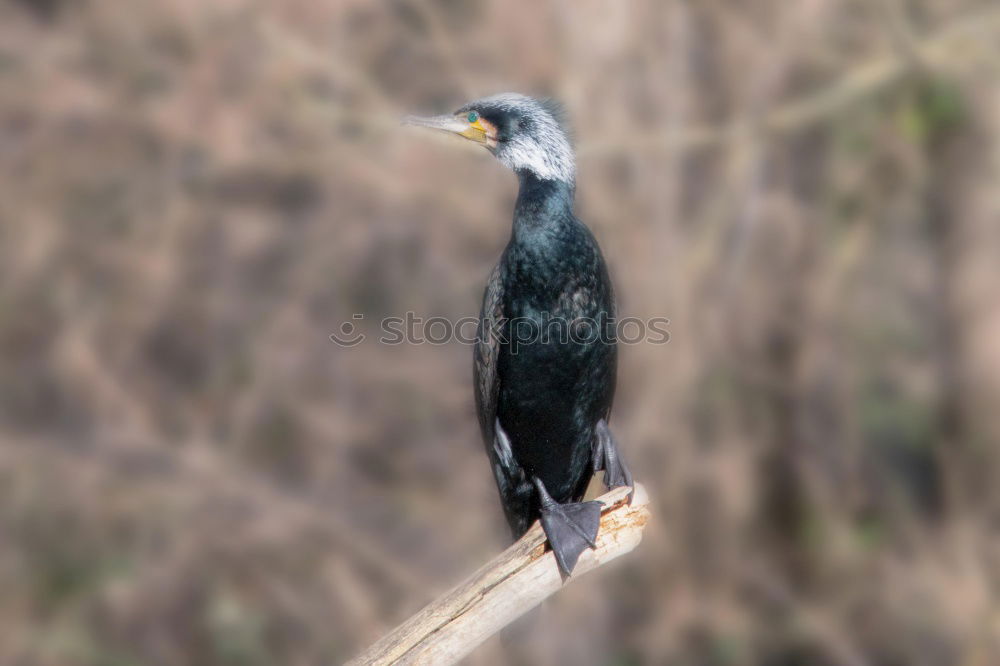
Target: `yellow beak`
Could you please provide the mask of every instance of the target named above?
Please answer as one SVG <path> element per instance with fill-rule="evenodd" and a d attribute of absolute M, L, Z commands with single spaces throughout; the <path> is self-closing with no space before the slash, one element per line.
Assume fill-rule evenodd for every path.
<path fill-rule="evenodd" d="M 487 145 L 487 131 L 479 118 L 471 124 L 462 116 L 446 115 L 427 117 L 408 116 L 401 122 L 406 125 L 425 127 L 456 134 L 472 141 L 483 145 Z"/>

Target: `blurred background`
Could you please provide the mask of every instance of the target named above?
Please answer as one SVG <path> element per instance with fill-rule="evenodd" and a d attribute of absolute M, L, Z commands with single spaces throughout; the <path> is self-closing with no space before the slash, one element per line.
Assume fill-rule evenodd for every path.
<path fill-rule="evenodd" d="M 517 181 L 480 148 L 398 127 L 402 114 L 446 112 L 475 97 L 506 90 L 557 96 L 568 108 L 578 147 L 577 213 L 597 234 L 613 271 L 624 316 L 670 318 L 670 343 L 623 347 L 614 428 L 634 471 L 653 497 L 654 518 L 639 550 L 562 591 L 546 608 L 552 663 L 608 665 L 987 665 L 1000 663 L 1000 222 L 1000 7 L 992 0 L 612 1 L 445 0 L 133 1 L 7 0 L 0 16 L 0 663 L 21 665 L 314 664 L 343 662 L 501 550 L 507 533 L 474 418 L 468 345 L 379 345 L 378 322 L 384 316 L 463 317 L 477 314 L 482 287 L 508 236 Z M 369 339 L 349 349 L 328 339 L 348 320 Z M 497 663 L 497 646 L 488 644 L 470 663 Z"/>

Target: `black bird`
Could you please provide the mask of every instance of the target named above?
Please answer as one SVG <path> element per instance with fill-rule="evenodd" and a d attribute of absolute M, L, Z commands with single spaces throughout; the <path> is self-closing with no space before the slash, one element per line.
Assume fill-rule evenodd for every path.
<path fill-rule="evenodd" d="M 407 118 L 406 123 L 447 131 L 481 144 L 517 174 L 520 183 L 511 237 L 485 289 L 474 356 L 475 396 L 480 425 L 505 513 L 515 540 L 539 517 L 561 569 L 568 576 L 585 548 L 594 546 L 600 519 L 600 502 L 580 502 L 594 472 L 603 468 L 607 487 L 632 485 L 632 477 L 621 458 L 607 423 L 615 392 L 616 358 L 613 288 L 599 246 L 588 229 L 574 216 L 575 160 L 559 107 L 552 102 L 507 92 L 470 102 L 452 114 L 427 118 Z"/>

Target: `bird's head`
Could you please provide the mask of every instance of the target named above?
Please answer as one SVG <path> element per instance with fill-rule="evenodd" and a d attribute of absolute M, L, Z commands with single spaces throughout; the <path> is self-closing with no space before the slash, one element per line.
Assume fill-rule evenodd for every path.
<path fill-rule="evenodd" d="M 570 184 L 574 183 L 575 173 L 573 153 L 559 105 L 549 100 L 541 100 L 514 93 L 502 93 L 470 102 L 450 114 L 430 117 L 406 117 L 404 123 L 453 133 L 486 147 L 503 164 L 516 172 L 529 172 L 543 180 L 559 180 Z"/>

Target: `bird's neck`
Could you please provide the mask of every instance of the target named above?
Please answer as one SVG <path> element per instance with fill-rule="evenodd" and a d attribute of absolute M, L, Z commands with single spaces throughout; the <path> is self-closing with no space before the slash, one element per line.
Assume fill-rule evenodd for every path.
<path fill-rule="evenodd" d="M 543 180 L 530 171 L 518 171 L 520 186 L 514 213 L 514 234 L 530 231 L 565 223 L 574 219 L 573 212 L 574 184 L 559 180 Z"/>

